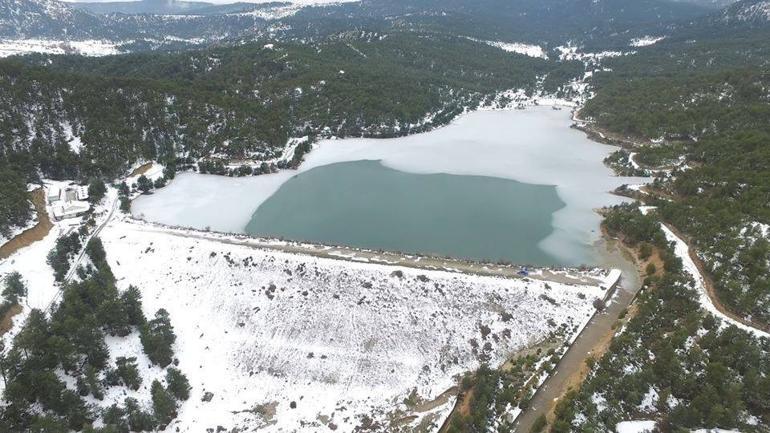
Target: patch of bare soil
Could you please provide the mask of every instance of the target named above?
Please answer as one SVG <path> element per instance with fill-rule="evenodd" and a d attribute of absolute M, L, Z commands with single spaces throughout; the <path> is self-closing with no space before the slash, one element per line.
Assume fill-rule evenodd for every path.
<path fill-rule="evenodd" d="M 38 218 L 38 223 L 33 227 L 21 233 L 0 247 L 0 259 L 5 259 L 9 257 L 14 253 L 20 249 L 30 245 L 35 242 L 43 239 L 49 232 L 53 225 L 48 216 L 45 205 L 45 199 L 43 189 L 41 188 L 30 193 L 30 198 L 35 208 Z"/>
<path fill-rule="evenodd" d="M 129 176 L 130 177 L 138 176 L 144 174 L 151 168 L 153 164 L 151 161 L 140 166 L 134 170 L 132 172 Z"/>
<path fill-rule="evenodd" d="M 23 309 L 21 305 L 15 304 L 17 305 L 12 306 L 0 320 L 0 336 L 4 335 L 7 332 L 12 328 L 13 324 L 13 319 L 17 314 L 21 313 Z"/>
<path fill-rule="evenodd" d="M 430 411 L 435 409 L 446 404 L 449 400 L 451 398 L 458 395 L 459 389 L 457 386 L 451 388 L 444 392 L 433 400 L 419 403 L 412 408 L 414 412 L 422 413 Z"/>

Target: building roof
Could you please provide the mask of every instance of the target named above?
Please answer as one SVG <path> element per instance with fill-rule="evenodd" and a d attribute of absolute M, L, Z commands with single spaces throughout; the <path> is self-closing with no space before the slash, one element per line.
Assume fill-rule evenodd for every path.
<path fill-rule="evenodd" d="M 49 199 L 54 198 L 59 198 L 61 191 L 59 187 L 55 186 L 52 186 L 47 188 L 47 196 Z"/>
<path fill-rule="evenodd" d="M 52 209 L 54 218 L 58 219 L 76 216 L 89 210 L 90 208 L 89 204 L 85 202 L 68 202 L 63 205 L 54 206 Z"/>

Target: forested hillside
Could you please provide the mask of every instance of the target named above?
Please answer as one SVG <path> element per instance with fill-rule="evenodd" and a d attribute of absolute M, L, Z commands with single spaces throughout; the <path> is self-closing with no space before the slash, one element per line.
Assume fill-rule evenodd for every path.
<path fill-rule="evenodd" d="M 424 37 L 404 34 L 332 40 L 315 46 L 295 44 L 258 44 L 177 54 L 141 54 L 94 60 L 75 57 L 56 58 L 46 67 L 34 66 L 50 60 L 29 60 L 25 66 L 9 61 L 0 63 L 2 159 L 26 168 L 31 177 L 36 166 L 44 177 L 79 178 L 101 175 L 114 176 L 139 159 L 157 159 L 171 164 L 177 156 L 197 158 L 216 155 L 235 158 L 269 159 L 282 151 L 289 138 L 317 134 L 344 136 L 387 136 L 405 134 L 443 124 L 468 107 L 473 107 L 502 90 L 516 88 L 535 90 L 537 79 L 555 66 L 543 60 L 516 55 L 466 40 L 446 37 Z"/>
<path fill-rule="evenodd" d="M 601 359 L 596 359 L 586 383 L 558 405 L 553 432 L 613 430 L 618 422 L 635 419 L 653 419 L 661 431 L 682 431 L 703 428 L 733 428 L 742 431 L 763 431 L 770 421 L 768 366 L 769 342 L 718 320 L 700 308 L 691 278 L 685 273 L 656 224 L 661 220 L 682 232 L 704 264 L 720 302 L 736 315 L 765 330 L 770 320 L 770 146 L 770 77 L 767 72 L 770 50 L 767 26 L 738 26 L 728 34 L 721 23 L 710 29 L 710 19 L 682 30 L 682 34 L 643 50 L 639 54 L 607 61 L 612 72 L 598 75 L 593 83 L 596 95 L 581 112 L 599 131 L 623 138 L 642 170 L 656 175 L 656 182 L 640 198 L 658 209 L 646 217 L 633 208 L 618 208 L 607 214 L 606 228 L 639 252 L 654 246 L 663 253 L 664 273 L 649 276 L 635 307 L 635 314 Z M 731 11 L 757 2 L 740 2 Z"/>
<path fill-rule="evenodd" d="M 384 137 L 414 133 L 444 124 L 465 110 L 490 102 L 500 90 L 523 89 L 534 94 L 541 78 L 556 70 L 560 81 L 565 80 L 562 64 L 511 53 L 463 38 L 397 33 L 393 34 L 341 35 L 318 44 L 284 43 L 259 43 L 189 52 L 139 54 L 92 59 L 75 56 L 24 58 L 24 64 L 16 60 L 0 61 L 0 166 L 10 166 L 27 181 L 45 178 L 87 180 L 94 177 L 114 178 L 138 160 L 158 160 L 173 168 L 180 157 L 187 161 L 204 158 L 241 159 L 268 161 L 279 159 L 291 137 L 344 136 Z M 306 147 L 290 159 L 280 164 L 298 164 Z M 573 72 L 582 75 L 582 66 Z"/>
<path fill-rule="evenodd" d="M 649 168 L 670 167 L 683 158 L 685 163 L 658 187 L 676 198 L 672 201 L 660 200 L 662 215 L 692 238 L 716 281 L 722 300 L 740 314 L 766 324 L 770 322 L 770 282 L 767 277 L 770 264 L 770 252 L 765 233 L 752 239 L 745 234 L 757 224 L 770 224 L 770 149 L 767 145 L 770 140 L 770 76 L 766 67 L 770 54 L 770 43 L 765 30 L 737 34 L 730 38 L 708 39 L 691 44 L 663 44 L 646 54 L 611 62 L 614 72 L 597 79 L 598 93 L 585 107 L 583 114 L 595 119 L 598 125 L 609 130 L 645 139 L 665 138 L 663 145 L 639 147 L 637 160 Z M 735 49 L 746 41 L 752 41 L 743 52 Z"/>
<path fill-rule="evenodd" d="M 14 345 L 1 353 L 0 368 L 5 385 L 3 393 L 4 404 L 0 412 L 0 431 L 58 432 L 75 431 L 106 432 L 149 431 L 165 427 L 175 417 L 180 403 L 189 397 L 190 386 L 184 374 L 178 369 L 173 347 L 176 337 L 167 312 L 161 309 L 149 320 L 142 311 L 141 293 L 135 287 L 119 292 L 100 240 L 94 237 L 85 248 L 92 264 L 79 269 L 79 281 L 65 284 L 62 288 L 62 300 L 48 312 L 32 310 L 27 321 L 13 341 Z M 5 280 L 4 298 L 9 302 L 26 295 L 29 288 L 15 273 Z M 127 357 L 114 347 L 117 341 L 138 338 L 144 353 Z M 59 245 L 70 239 L 80 247 L 81 238 L 76 231 L 70 236 L 60 238 Z M 140 365 L 158 366 L 152 369 Z M 101 427 L 92 428 L 94 422 Z"/>
<path fill-rule="evenodd" d="M 335 34 L 364 29 L 371 32 L 412 31 L 436 33 L 508 42 L 526 42 L 544 44 L 553 47 L 567 43 L 586 46 L 593 50 L 624 48 L 635 38 L 651 34 L 665 34 L 672 25 L 706 15 L 711 10 L 696 4 L 659 0 L 639 0 L 632 2 L 624 0 L 521 0 L 517 1 L 495 0 L 470 1 L 466 0 L 371 0 L 307 7 L 284 3 L 215 5 L 184 2 L 121 2 L 110 4 L 68 4 L 55 0 L 2 0 L 0 4 L 0 36 L 13 39 L 38 38 L 62 41 L 98 39 L 114 44 L 124 51 L 175 49 L 186 46 L 204 47 L 215 43 L 231 45 L 276 36 L 285 40 L 320 41 Z"/>
<path fill-rule="evenodd" d="M 663 33 L 673 24 L 707 15 L 711 10 L 697 5 L 672 2 L 665 0 L 643 0 L 631 2 L 623 0 L 521 0 L 517 1 L 497 0 L 468 1 L 464 0 L 366 0 L 329 8 L 307 8 L 282 21 L 293 27 L 286 34 L 303 37 L 322 36 L 363 25 L 369 28 L 390 28 L 458 34 L 484 39 L 541 43 L 553 47 L 570 43 L 594 50 L 628 47 L 629 40 L 639 36 Z"/>
<path fill-rule="evenodd" d="M 664 269 L 655 272 L 646 278 L 644 288 L 635 305 L 634 315 L 615 338 L 606 354 L 599 359 L 588 360 L 592 371 L 580 389 L 569 393 L 556 407 L 552 433 L 615 431 L 616 425 L 624 420 L 654 420 L 656 431 L 684 432 L 704 428 L 736 429 L 745 432 L 761 432 L 770 420 L 770 408 L 767 397 L 770 393 L 770 340 L 763 341 L 733 326 L 721 326 L 719 320 L 700 309 L 690 276 L 684 273 L 681 262 L 668 245 L 656 217 L 642 215 L 634 205 L 614 208 L 607 216 L 606 227 L 611 234 L 625 239 L 629 246 L 639 251 L 660 251 Z"/>

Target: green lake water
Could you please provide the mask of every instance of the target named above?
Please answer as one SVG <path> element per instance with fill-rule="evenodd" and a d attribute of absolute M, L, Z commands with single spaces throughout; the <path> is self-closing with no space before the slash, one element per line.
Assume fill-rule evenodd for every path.
<path fill-rule="evenodd" d="M 387 168 L 377 161 L 354 161 L 321 166 L 296 175 L 284 183 L 279 190 L 259 206 L 244 231 L 252 235 L 278 237 L 294 240 L 414 253 L 423 253 L 475 259 L 496 260 L 502 259 L 518 263 L 540 265 L 559 265 L 563 263 L 543 250 L 538 244 L 553 232 L 552 214 L 565 206 L 553 186 L 533 185 L 500 178 L 441 174 L 413 174 Z"/>

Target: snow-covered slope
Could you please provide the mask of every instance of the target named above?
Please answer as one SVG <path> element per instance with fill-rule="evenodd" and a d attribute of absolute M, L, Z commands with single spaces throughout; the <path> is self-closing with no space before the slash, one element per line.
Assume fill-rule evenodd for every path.
<path fill-rule="evenodd" d="M 60 37 L 65 35 L 69 38 L 87 39 L 100 32 L 102 25 L 99 19 L 89 13 L 71 8 L 64 4 L 55 0 L 0 0 L 0 37 L 9 38 L 33 38 Z"/>
<path fill-rule="evenodd" d="M 98 40 L 68 41 L 49 40 L 39 39 L 12 39 L 10 40 L 0 40 L 0 57 L 5 57 L 30 53 L 63 54 L 77 54 L 87 56 L 100 56 L 116 54 L 120 53 L 119 48 L 111 42 Z"/>
<path fill-rule="evenodd" d="M 166 307 L 178 337 L 176 348 L 180 364 L 193 385 L 192 398 L 181 407 L 179 417 L 168 430 L 199 431 L 211 428 L 265 427 L 265 431 L 311 431 L 333 427 L 347 433 L 364 424 L 372 425 L 372 431 L 393 431 L 400 421 L 406 427 L 424 421 L 434 432 L 453 403 L 450 398 L 424 412 L 414 413 L 402 402 L 414 389 L 423 401 L 433 400 L 456 383 L 460 374 L 478 367 L 483 359 L 497 365 L 510 353 L 543 339 L 563 326 L 567 328 L 566 339 L 593 314 L 592 300 L 603 293 L 598 287 L 567 285 L 522 279 L 503 279 L 336 260 L 251 248 L 241 239 L 214 234 L 191 237 L 192 231 L 167 229 L 127 220 L 117 220 L 109 224 L 101 234 L 111 266 L 122 290 L 132 284 L 142 289 L 144 308 L 149 312 Z M 403 417 L 412 414 L 418 417 L 404 421 Z M 201 401 L 209 393 L 210 401 Z"/>
<path fill-rule="evenodd" d="M 770 22 L 770 0 L 742 0 L 725 9 L 723 13 L 723 19 L 728 22 L 743 22 L 759 24 Z"/>
<path fill-rule="evenodd" d="M 165 48 L 186 48 L 234 37 L 253 36 L 264 28 L 266 20 L 279 9 L 285 17 L 286 12 L 274 5 L 244 5 L 261 14 L 214 14 L 210 15 L 124 14 L 98 15 L 85 10 L 78 9 L 57 0 L 0 0 L 0 40 L 7 51 L 19 54 L 30 52 L 56 53 L 82 53 L 74 44 L 99 42 L 103 45 L 115 47 L 121 51 L 143 50 Z"/>

